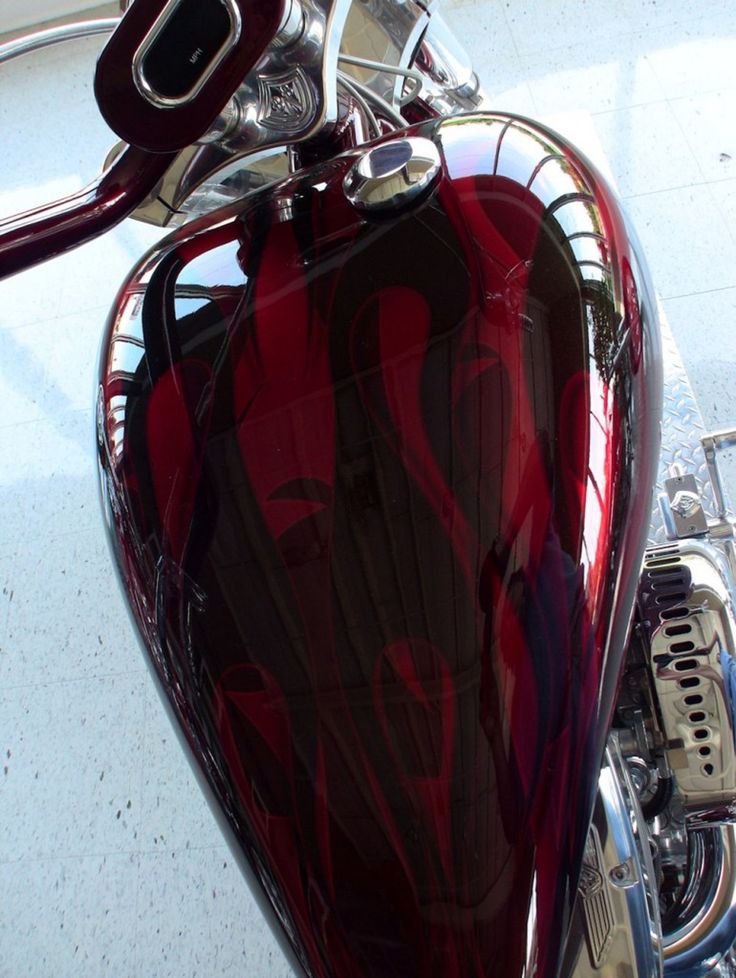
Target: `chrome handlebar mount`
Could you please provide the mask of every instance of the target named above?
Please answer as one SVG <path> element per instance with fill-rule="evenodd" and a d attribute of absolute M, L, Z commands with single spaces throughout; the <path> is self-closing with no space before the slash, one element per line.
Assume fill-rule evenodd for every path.
<path fill-rule="evenodd" d="M 409 124 L 409 110 L 416 116 L 446 115 L 479 107 L 484 100 L 469 58 L 436 9 L 436 3 L 385 0 L 290 0 L 276 41 L 244 81 L 205 137 L 179 154 L 160 185 L 133 216 L 161 226 L 176 225 L 299 169 L 310 140 L 333 140 L 336 150 L 359 144 Z"/>
<path fill-rule="evenodd" d="M 312 140 L 333 141 L 335 151 L 357 145 L 422 118 L 473 109 L 483 105 L 483 96 L 468 56 L 439 13 L 436 0 L 304 0 L 287 0 L 276 37 L 202 137 L 176 154 L 162 180 L 131 216 L 164 227 L 178 224 L 243 196 L 249 191 L 287 175 L 302 166 L 302 149 Z M 33 33 L 0 46 L 0 63 L 66 41 L 113 32 L 121 22 L 119 17 L 74 23 Z M 180 0 L 170 0 L 150 33 L 174 13 Z M 125 142 L 114 145 L 105 162 L 106 168 L 123 153 Z M 132 0 L 120 0 L 121 13 L 132 12 Z M 136 54 L 145 60 L 147 38 Z M 164 110 L 165 102 L 145 96 Z"/>
<path fill-rule="evenodd" d="M 310 141 L 334 142 L 334 152 L 362 143 L 422 118 L 474 109 L 483 104 L 483 95 L 469 58 L 437 10 L 437 0 L 404 0 L 286 0 L 283 17 L 273 42 L 234 93 L 206 133 L 194 143 L 176 153 L 163 179 L 131 216 L 162 227 L 173 226 L 242 197 L 245 193 L 285 176 L 302 166 L 303 153 Z M 0 46 L 0 63 L 54 44 L 115 32 L 122 20 L 109 18 L 73 23 L 30 34 Z M 178 0 L 170 0 L 150 34 L 175 11 Z M 120 141 L 109 153 L 104 166 L 109 167 L 127 147 Z M 139 62 L 145 60 L 147 47 L 156 41 L 148 36 L 137 52 Z M 148 94 L 145 98 L 164 110 L 166 103 Z M 132 0 L 120 0 L 121 14 L 131 8 Z"/>

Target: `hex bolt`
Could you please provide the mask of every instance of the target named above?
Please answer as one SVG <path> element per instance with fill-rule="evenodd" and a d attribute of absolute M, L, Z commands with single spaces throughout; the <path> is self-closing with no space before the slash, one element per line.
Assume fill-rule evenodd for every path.
<path fill-rule="evenodd" d="M 617 885 L 622 885 L 630 882 L 632 877 L 630 867 L 628 863 L 624 862 L 613 867 L 610 872 L 610 876 L 613 883 Z"/>

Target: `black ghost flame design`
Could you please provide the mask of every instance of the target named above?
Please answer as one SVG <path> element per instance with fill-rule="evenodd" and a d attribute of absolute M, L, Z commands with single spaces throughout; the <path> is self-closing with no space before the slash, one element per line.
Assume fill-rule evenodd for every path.
<path fill-rule="evenodd" d="M 458 978 L 557 974 L 641 559 L 657 445 L 658 372 L 651 309 L 615 203 L 590 169 L 549 132 L 511 117 L 479 114 L 416 128 L 441 146 L 444 173 L 433 195 L 415 210 L 371 223 L 352 211 L 341 190 L 350 155 L 304 173 L 172 238 L 132 276 L 111 319 L 101 374 L 100 453 L 113 540 L 127 593 L 150 659 L 217 805 L 301 968 L 318 978 Z"/>

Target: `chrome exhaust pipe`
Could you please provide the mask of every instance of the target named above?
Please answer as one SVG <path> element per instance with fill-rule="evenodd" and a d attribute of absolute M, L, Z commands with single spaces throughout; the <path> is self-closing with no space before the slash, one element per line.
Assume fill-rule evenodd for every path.
<path fill-rule="evenodd" d="M 736 825 L 730 824 L 712 829 L 696 830 L 704 836 L 692 872 L 677 929 L 663 935 L 664 978 L 730 978 L 736 974 L 736 958 L 733 953 L 736 940 Z M 697 848 L 691 844 L 691 852 Z"/>

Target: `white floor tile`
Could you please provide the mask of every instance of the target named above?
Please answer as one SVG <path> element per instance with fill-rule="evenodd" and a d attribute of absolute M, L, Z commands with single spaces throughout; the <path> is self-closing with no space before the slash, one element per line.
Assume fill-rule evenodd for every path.
<path fill-rule="evenodd" d="M 485 62 L 495 61 L 504 62 L 519 61 L 508 24 L 503 3 L 498 0 L 452 0 L 441 5 L 441 14 L 460 40 L 473 61 L 474 66 L 478 71 L 479 57 Z"/>
<path fill-rule="evenodd" d="M 651 104 L 635 106 L 593 116 L 593 123 L 609 165 L 616 177 L 620 193 L 625 197 L 697 184 L 703 181 L 703 176 L 693 153 L 682 137 L 682 132 L 670 106 L 665 101 Z"/>
<path fill-rule="evenodd" d="M 621 5 L 613 0 L 598 0 L 594 3 L 581 2 L 581 0 L 558 0 L 554 3 L 541 3 L 537 0 L 518 0 L 505 6 L 506 17 L 518 52 L 523 56 L 562 47 L 577 45 L 583 48 L 593 40 L 629 34 L 635 29 L 635 22 Z"/>
<path fill-rule="evenodd" d="M 225 978 L 240 978 L 244 975 L 258 975 L 267 978 L 288 978 L 292 973 L 270 932 L 264 925 L 254 901 L 247 890 L 228 850 L 220 847 L 213 849 L 163 852 L 140 856 L 140 891 L 138 905 L 138 974 L 142 977 L 154 974 L 159 978 L 180 978 L 184 974 L 197 978 L 210 978 L 215 975 Z"/>
<path fill-rule="evenodd" d="M 147 697 L 143 761 L 142 806 L 140 851 L 182 850 L 222 845 L 222 836 L 213 814 L 206 803 L 158 695 L 150 683 Z"/>
<path fill-rule="evenodd" d="M 674 336 L 680 346 L 689 346 L 694 332 L 708 341 L 692 345 L 689 354 L 691 364 L 711 362 L 716 358 L 725 362 L 736 362 L 736 289 L 731 288 L 665 300 L 664 306 Z M 718 416 L 709 405 L 702 404 L 708 424 L 717 424 Z M 732 393 L 736 399 L 736 390 Z"/>
<path fill-rule="evenodd" d="M 99 528 L 100 512 L 96 481 L 96 464 L 94 453 L 92 409 L 60 415 L 54 419 L 0 427 L 0 508 L 4 518 L 0 521 L 0 553 L 16 553 L 23 550 L 30 536 L 42 540 Z"/>
<path fill-rule="evenodd" d="M 714 202 L 707 186 L 697 186 L 628 198 L 626 206 L 638 231 L 651 268 L 655 287 L 664 298 L 668 298 L 736 286 L 736 248 L 721 214 Z"/>
<path fill-rule="evenodd" d="M 15 595 L 16 581 L 17 577 L 16 568 L 16 558 L 12 556 L 0 556 L 0 669 L 2 669 L 6 659 L 9 655 L 6 638 L 8 620 Z"/>
<path fill-rule="evenodd" d="M 732 8 L 730 0 L 707 0 L 701 3 L 694 3 L 690 0 L 619 0 L 620 7 L 638 29 L 655 30 L 662 30 L 666 28 L 676 28 L 679 33 L 685 33 L 693 22 L 700 22 L 706 18 L 717 21 L 721 24 Z"/>
<path fill-rule="evenodd" d="M 0 329 L 0 427 L 53 418 L 71 412 L 88 410 L 93 400 L 97 377 L 96 353 L 108 310 L 100 308 L 6 329 Z"/>
<path fill-rule="evenodd" d="M 80 856 L 137 850 L 141 802 L 141 761 L 143 706 L 147 679 L 123 677 L 106 677 L 83 681 L 34 685 L 0 691 L 0 759 L 5 769 L 0 794 L 0 862 L 13 862 L 27 858 Z"/>
<path fill-rule="evenodd" d="M 47 978 L 51 976 L 73 976 L 77 978 L 133 978 L 134 940 L 138 891 L 138 856 L 131 854 L 107 855 L 78 858 L 25 860 L 0 865 L 0 891 L 3 895 L 0 911 L 0 978 Z"/>
<path fill-rule="evenodd" d="M 671 106 L 681 126 L 688 144 L 697 159 L 705 178 L 710 182 L 736 177 L 736 87 L 731 91 L 718 92 L 673 100 Z"/>
<path fill-rule="evenodd" d="M 727 226 L 732 238 L 736 241 L 736 179 L 714 182 L 709 185 L 710 192 L 713 199 Z"/>
<path fill-rule="evenodd" d="M 479 3 L 475 0 L 463 0 L 443 10 L 443 14 L 449 26 L 461 38 L 474 67 L 482 81 L 484 89 L 492 100 L 495 109 L 523 115 L 534 115 L 536 108 L 529 86 L 527 76 L 518 55 L 501 6 L 495 3 Z"/>
<path fill-rule="evenodd" d="M 736 85 L 734 66 L 736 59 L 736 11 L 730 3 L 719 11 L 712 12 L 711 3 L 695 4 L 685 0 L 690 11 L 695 13 L 696 19 L 674 26 L 664 26 L 636 37 L 637 48 L 646 52 L 646 60 L 670 98 L 682 98 L 732 88 Z M 658 5 L 666 9 L 670 4 L 663 3 Z"/>
<path fill-rule="evenodd" d="M 586 110 L 593 113 L 625 108 L 664 100 L 666 92 L 654 73 L 646 57 L 646 49 L 639 50 L 628 34 L 600 39 L 591 38 L 584 46 L 577 45 L 546 49 L 522 59 L 522 64 L 539 111 L 542 115 L 553 112 Z"/>
<path fill-rule="evenodd" d="M 13 596 L 7 607 L 4 638 L 0 655 L 0 689 L 15 686 L 66 681 L 103 675 L 132 675 L 147 679 L 147 673 L 117 583 L 113 577 L 107 543 L 100 528 L 47 540 L 31 540 L 24 549 L 22 561 L 16 566 L 12 584 Z M 0 617 L 4 605 L 0 602 Z"/>

